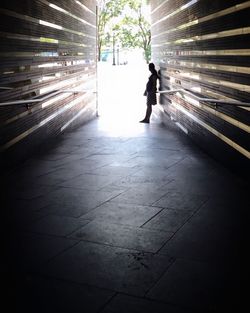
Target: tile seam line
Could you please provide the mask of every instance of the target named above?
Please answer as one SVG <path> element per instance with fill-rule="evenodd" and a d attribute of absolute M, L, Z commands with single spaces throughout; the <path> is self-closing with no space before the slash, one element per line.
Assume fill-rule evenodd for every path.
<path fill-rule="evenodd" d="M 148 220 L 139 227 L 140 228 L 142 228 L 143 229 L 145 225 L 149 222 L 154 218 L 160 214 L 164 209 L 165 208 L 157 207 L 161 209 L 160 210 Z M 152 208 L 156 208 L 156 207 L 151 205 Z"/>
<path fill-rule="evenodd" d="M 144 294 L 145 299 L 146 297 L 149 293 L 158 283 L 161 279 L 173 265 L 176 261 L 176 258 L 174 258 L 168 255 L 165 255 L 171 260 L 169 261 L 170 263 L 164 271 L 163 269 L 161 276 L 153 283 L 151 287 L 149 287 L 149 288 Z M 150 299 L 149 297 L 148 299 Z"/>
<path fill-rule="evenodd" d="M 146 300 L 150 302 L 161 304 L 171 304 L 169 305 L 174 306 L 181 308 L 185 308 L 183 307 L 182 306 L 174 305 L 170 303 L 165 302 L 161 300 L 150 298 L 149 298 L 144 295 L 145 296 L 140 296 L 128 293 L 129 292 L 122 292 L 118 291 L 117 294 L 119 295 L 123 295 L 128 296 L 132 298 L 144 300 Z M 185 307 L 187 309 L 189 308 Z"/>
<path fill-rule="evenodd" d="M 79 178 L 77 177 L 81 176 L 81 174 L 77 174 L 77 175 L 73 177 L 68 179 L 58 178 L 54 178 L 54 176 L 51 177 L 51 181 L 52 180 L 54 179 L 60 181 L 58 182 L 49 184 L 43 183 L 39 183 L 39 181 L 36 181 L 35 184 L 37 184 L 39 186 L 58 186 L 56 185 L 60 186 L 60 184 L 61 184 L 68 181 L 69 180 Z M 44 176 L 53 175 L 53 172 L 49 172 L 51 173 L 44 174 L 37 177 L 38 180 L 42 178 L 44 178 L 48 179 L 48 177 L 42 177 Z M 56 172 L 58 172 L 62 170 L 63 169 L 60 169 L 56 170 Z"/>
<path fill-rule="evenodd" d="M 177 309 L 186 310 L 188 310 L 189 313 L 191 309 L 193 313 L 197 313 L 201 311 L 198 311 L 199 308 L 194 307 L 196 306 L 189 306 L 181 305 L 177 304 L 177 300 L 176 302 L 172 302 L 160 300 L 158 300 L 154 298 L 149 298 L 151 297 L 147 294 L 149 293 L 151 289 L 145 294 L 144 299 L 146 299 L 152 301 L 154 301 L 163 304 L 168 305 Z M 205 312 L 204 310 L 201 312 L 205 313 L 209 313 L 205 308 Z M 173 265 L 171 263 L 171 265 L 169 267 Z M 185 312 L 184 310 L 183 312 Z"/>
<path fill-rule="evenodd" d="M 39 277 L 56 280 L 58 282 L 70 283 L 71 284 L 84 287 L 91 287 L 100 290 L 108 291 L 116 293 L 118 292 L 116 290 L 100 287 L 99 286 L 86 283 L 82 283 L 74 280 L 60 277 L 56 276 L 55 277 L 52 273 L 51 275 L 42 273 L 43 272 L 34 272 L 34 271 L 30 273 L 32 273 Z"/>
<path fill-rule="evenodd" d="M 44 267 L 45 266 L 55 259 L 57 257 L 69 250 L 78 244 L 81 241 L 78 241 L 73 244 L 73 245 L 66 248 L 61 251 L 54 256 L 50 258 L 42 263 L 41 264 L 40 266 Z M 51 236 L 53 239 L 54 237 L 58 238 L 57 236 Z M 60 238 L 62 238 L 61 236 Z"/>
<path fill-rule="evenodd" d="M 113 199 L 119 196 L 123 193 L 127 191 L 126 189 L 125 191 L 123 191 L 117 195 L 112 197 L 109 199 L 103 202 L 92 209 L 88 212 L 83 214 L 84 215 L 80 215 L 83 216 L 86 214 L 87 214 L 103 205 L 109 202 Z M 100 191 L 102 190 L 99 190 L 96 192 Z"/>
<path fill-rule="evenodd" d="M 99 308 L 97 312 L 96 310 L 96 313 L 100 313 L 103 312 L 104 309 L 109 306 L 109 305 L 113 300 L 119 293 L 119 291 L 114 291 L 114 293 L 105 303 L 101 305 L 100 310 Z"/>
<path fill-rule="evenodd" d="M 158 199 L 149 205 L 151 206 L 155 206 L 155 203 L 159 201 L 165 196 L 168 194 L 168 191 Z M 170 181 L 168 182 L 163 186 L 162 187 L 166 186 L 172 182 L 176 180 L 172 178 L 171 180 L 169 177 Z M 177 164 L 182 161 L 180 160 L 178 161 L 170 166 L 169 168 L 168 166 L 168 169 Z M 184 159 L 186 158 L 185 156 Z"/>
<path fill-rule="evenodd" d="M 65 239 L 69 240 L 76 241 L 80 242 L 82 240 L 75 238 L 77 237 L 70 237 L 73 233 L 80 229 L 91 222 L 92 221 L 87 219 L 84 221 L 88 221 L 90 222 L 84 225 L 84 226 L 80 226 L 75 229 L 74 231 L 69 233 L 70 234 L 63 235 L 59 235 L 46 233 L 32 230 L 25 229 L 27 230 L 22 230 L 21 233 L 25 235 L 33 235 L 37 237 L 43 237 L 43 239 L 49 238 L 51 239 L 55 238 L 60 239 Z M 44 216 L 40 217 L 42 218 L 37 219 L 37 222 L 39 222 L 39 220 L 45 218 L 49 216 L 65 217 L 69 217 L 67 216 L 62 216 L 48 213 Z M 80 219 L 82 218 L 78 218 L 73 217 L 75 220 Z M 37 212 L 39 212 L 38 210 Z M 34 220 L 33 222 L 35 222 Z"/>
<path fill-rule="evenodd" d="M 192 262 L 206 264 L 216 265 L 218 264 L 224 264 L 226 263 L 224 259 L 223 262 L 223 263 L 220 261 L 223 259 L 218 259 L 218 257 L 216 256 L 211 258 L 207 258 L 199 259 L 193 257 L 179 256 L 172 256 L 173 260 L 174 259 L 176 260 L 173 262 L 177 262 L 179 260 L 187 262 Z M 172 257 L 168 255 L 170 254 L 160 254 L 161 256 L 165 256 Z"/>
<path fill-rule="evenodd" d="M 209 201 L 209 198 L 206 200 L 194 211 L 193 212 L 189 218 L 174 232 L 173 233 L 173 234 L 162 246 L 156 253 L 156 254 L 161 255 L 160 251 L 161 251 L 168 242 L 176 235 L 179 230 L 183 228 L 196 213 L 200 210 L 203 205 Z"/>
<path fill-rule="evenodd" d="M 128 224 L 124 224 L 115 222 L 110 223 L 110 224 L 118 226 L 124 226 L 130 229 L 137 230 L 146 230 L 143 228 L 140 227 L 142 226 L 137 226 Z M 171 231 L 165 231 L 163 230 L 159 231 L 152 229 L 145 229 L 154 232 L 161 233 L 165 233 L 169 234 L 170 233 L 174 233 Z M 100 224 L 104 222 L 104 220 L 98 219 L 100 220 L 93 218 L 95 219 L 93 219 L 89 221 L 91 222 L 95 221 L 98 225 L 98 223 Z M 79 227 L 81 228 L 86 227 L 84 226 L 89 224 L 89 223 Z M 68 236 L 64 238 L 70 238 L 74 239 L 74 237 L 68 237 L 69 235 Z M 88 220 L 90 219 L 86 219 L 84 220 Z M 90 211 L 89 211 L 90 213 L 92 212 Z M 150 206 L 145 206 L 148 207 Z M 85 218 L 80 218 L 83 219 Z M 75 232 L 74 230 L 73 233 Z M 87 212 L 86 214 L 88 214 Z"/>
<path fill-rule="evenodd" d="M 156 252 L 143 250 L 140 250 L 135 248 L 127 247 L 116 245 L 112 245 L 107 243 L 103 243 L 96 241 L 92 241 L 84 239 L 80 239 L 80 240 L 77 244 L 86 242 L 87 243 L 98 244 L 99 246 L 103 246 L 111 248 L 117 248 L 125 250 L 127 250 L 128 251 L 124 254 L 129 254 L 130 252 L 135 253 L 144 253 L 150 255 L 161 255 Z M 67 239 L 75 239 L 71 237 Z M 168 233 L 170 233 L 169 231 Z"/>

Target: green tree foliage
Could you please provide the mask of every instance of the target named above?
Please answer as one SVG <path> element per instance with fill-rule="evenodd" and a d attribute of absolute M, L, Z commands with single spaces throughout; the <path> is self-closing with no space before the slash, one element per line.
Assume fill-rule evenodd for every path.
<path fill-rule="evenodd" d="M 100 59 L 102 47 L 110 43 L 111 33 L 111 29 L 110 25 L 114 19 L 121 15 L 127 2 L 127 0 L 99 0 L 98 3 L 98 12 L 99 10 L 98 19 L 98 26 L 97 24 L 98 30 L 98 59 L 100 62 Z"/>
<path fill-rule="evenodd" d="M 150 24 L 144 15 L 143 10 L 142 1 L 138 0 L 129 0 L 129 7 L 131 11 L 131 15 L 126 15 L 122 21 L 120 27 L 120 40 L 124 47 L 138 47 L 143 49 L 144 53 L 144 57 L 147 63 L 149 63 L 151 56 L 151 39 Z"/>
<path fill-rule="evenodd" d="M 100 61 L 101 48 L 111 43 L 114 30 L 115 32 L 116 41 L 119 41 L 123 47 L 132 48 L 142 48 L 144 52 L 144 56 L 147 63 L 149 62 L 151 55 L 151 41 L 150 24 L 143 12 L 143 0 L 101 0 L 99 6 L 99 19 L 98 28 L 99 36 L 98 45 L 99 59 Z"/>

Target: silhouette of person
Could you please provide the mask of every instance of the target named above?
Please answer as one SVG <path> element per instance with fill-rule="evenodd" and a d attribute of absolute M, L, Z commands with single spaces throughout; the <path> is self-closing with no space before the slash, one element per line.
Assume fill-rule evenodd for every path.
<path fill-rule="evenodd" d="M 155 67 L 154 63 L 149 63 L 149 70 L 151 73 L 151 74 L 146 85 L 146 89 L 144 93 L 144 96 L 147 96 L 147 100 L 146 104 L 147 104 L 146 114 L 144 119 L 139 122 L 141 123 L 150 123 L 150 118 L 152 111 L 152 105 L 156 105 L 157 103 L 156 93 L 157 91 L 157 79 L 159 79 L 159 77 L 156 70 L 155 71 Z"/>

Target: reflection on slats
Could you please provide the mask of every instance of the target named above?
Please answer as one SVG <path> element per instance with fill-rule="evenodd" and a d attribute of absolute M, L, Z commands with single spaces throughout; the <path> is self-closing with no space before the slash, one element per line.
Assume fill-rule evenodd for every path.
<path fill-rule="evenodd" d="M 9 17 L 11 17 L 19 19 L 24 21 L 31 22 L 35 24 L 47 26 L 53 28 L 64 31 L 64 33 L 67 32 L 81 36 L 85 37 L 89 37 L 95 39 L 95 36 L 91 36 L 86 33 L 81 32 L 71 29 L 64 27 L 60 25 L 43 20 L 38 19 L 33 17 L 21 14 L 8 10 L 4 9 L 0 9 L 0 13 Z"/>
<path fill-rule="evenodd" d="M 196 56 L 207 56 L 205 55 L 212 56 L 250 56 L 250 49 L 235 49 L 215 50 L 169 50 L 165 49 L 167 50 L 157 52 L 157 50 L 154 50 L 155 54 L 157 54 L 163 56 L 163 55 L 170 56 Z"/>
<path fill-rule="evenodd" d="M 232 13 L 237 12 L 250 7 L 250 1 L 246 1 L 246 2 L 240 4 L 212 14 L 199 18 L 187 23 L 182 24 L 174 28 L 165 30 L 163 32 L 155 34 L 153 37 L 155 38 L 164 34 L 170 33 L 181 29 L 184 29 L 197 24 L 209 21 L 211 21 L 215 18 L 221 17 Z"/>
<path fill-rule="evenodd" d="M 192 42 L 196 41 L 207 40 L 218 38 L 228 37 L 233 36 L 237 36 L 246 34 L 250 34 L 250 27 L 244 27 L 246 28 L 232 29 L 234 30 L 223 31 L 215 33 L 211 33 L 206 35 L 196 36 L 187 38 L 183 38 L 173 41 L 168 41 L 157 44 L 151 45 L 154 47 L 160 47 L 166 45 L 175 44 L 179 44 Z"/>
<path fill-rule="evenodd" d="M 204 63 L 194 62 L 182 61 L 172 60 L 172 63 L 171 61 L 167 64 L 170 66 L 172 66 L 178 69 L 184 67 L 182 68 L 201 69 L 206 69 L 219 71 L 223 71 L 230 72 L 250 74 L 250 67 L 234 66 L 221 65 Z"/>
<path fill-rule="evenodd" d="M 82 102 L 86 95 L 84 95 L 72 101 L 63 106 L 58 110 L 45 118 L 38 123 L 33 126 L 27 130 L 20 134 L 16 137 L 12 139 L 3 145 L 1 146 L 1 150 L 4 150 L 12 146 L 18 142 L 22 140 L 26 137 L 40 128 L 44 127 L 44 126 L 57 117 L 61 115 L 65 112 Z"/>
<path fill-rule="evenodd" d="M 157 21 L 153 23 L 152 22 L 152 27 L 153 27 L 158 24 L 166 20 L 171 17 L 175 16 L 176 15 L 182 11 L 187 9 L 191 7 L 193 5 L 199 1 L 200 0 L 191 0 L 191 1 L 179 7 L 174 11 L 160 19 L 157 19 Z"/>
<path fill-rule="evenodd" d="M 0 144 L 1 156 L 6 160 L 15 162 L 27 156 L 40 144 L 48 141 L 66 129 L 82 124 L 95 116 L 96 112 L 96 48 L 96 1 L 84 0 L 70 0 L 66 1 L 52 0 L 28 0 L 14 1 L 1 1 L 0 8 L 0 103 L 11 101 L 43 97 L 48 94 L 53 94 L 48 99 L 28 106 L 24 105 L 0 106 Z M 84 93 L 54 93 L 55 90 L 82 90 Z"/>
<path fill-rule="evenodd" d="M 201 97 L 208 97 L 223 100 L 235 100 L 248 102 L 250 93 L 250 22 L 249 18 L 250 10 L 250 1 L 232 0 L 225 1 L 219 0 L 211 4 L 210 0 L 199 1 L 182 0 L 178 1 L 170 0 L 163 1 L 151 0 L 152 36 L 152 58 L 161 70 L 161 83 L 162 89 L 178 89 L 182 88 L 190 90 Z M 227 163 L 236 167 L 240 165 L 249 167 L 250 149 L 250 142 L 249 138 L 250 122 L 249 108 L 221 105 L 215 106 L 208 103 L 203 103 L 183 94 L 178 93 L 173 95 L 162 94 L 160 98 L 163 112 L 163 120 L 169 116 L 175 121 L 177 126 L 213 155 Z"/>
<path fill-rule="evenodd" d="M 70 16 L 70 17 L 90 26 L 94 28 L 96 28 L 95 22 L 87 22 L 86 19 L 83 18 L 77 15 L 71 13 L 71 10 L 75 8 L 76 8 L 75 2 L 74 4 L 73 2 L 75 1 L 70 1 L 71 3 L 70 5 L 72 6 L 67 9 L 66 9 L 61 6 L 63 4 L 59 2 L 57 6 L 56 4 L 58 1 L 54 1 L 50 2 L 45 0 L 40 0 L 40 1 L 51 8 L 55 9 L 57 11 L 61 12 L 66 15 Z M 93 3 L 95 7 L 95 1 L 92 1 L 92 9 L 93 7 Z M 89 9 L 87 12 L 91 11 L 92 14 L 94 12 Z M 78 13 L 78 10 L 76 9 L 77 11 Z M 85 2 L 84 0 L 83 3 Z"/>
<path fill-rule="evenodd" d="M 202 120 L 198 118 L 197 117 L 196 115 L 192 115 L 189 111 L 184 109 L 183 106 L 180 105 L 174 102 L 173 101 L 171 105 L 175 107 L 178 110 L 186 115 L 191 119 L 219 138 L 232 147 L 236 150 L 238 151 L 249 159 L 250 157 L 250 152 L 239 145 L 235 142 L 218 131 L 214 128 L 207 124 Z"/>

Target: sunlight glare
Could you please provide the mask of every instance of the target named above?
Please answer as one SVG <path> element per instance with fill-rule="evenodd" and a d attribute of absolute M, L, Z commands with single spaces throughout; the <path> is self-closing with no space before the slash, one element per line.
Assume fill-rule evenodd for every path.
<path fill-rule="evenodd" d="M 143 95 L 146 83 L 149 75 L 148 66 L 137 53 L 132 54 L 127 65 L 113 66 L 109 63 L 99 62 L 98 67 L 98 101 L 99 107 L 98 111 L 100 118 L 99 126 L 102 130 L 106 130 L 112 133 L 116 136 L 120 136 L 122 134 L 130 135 L 138 131 L 138 125 L 140 129 L 139 121 L 144 117 L 146 108 L 146 99 Z"/>

